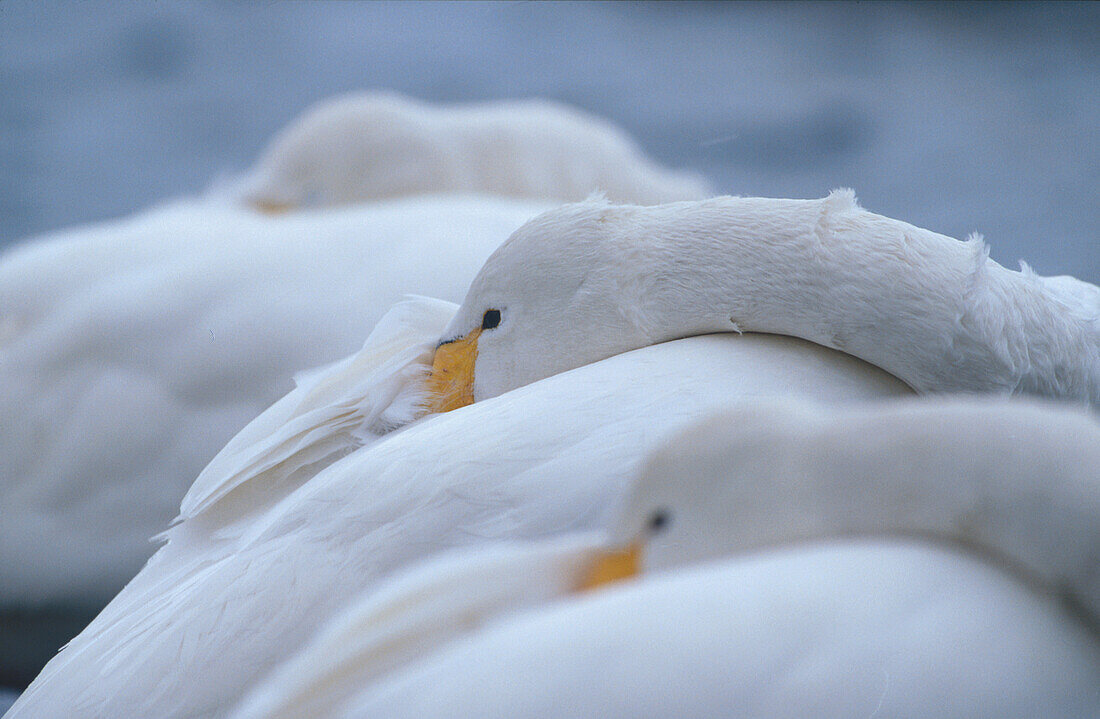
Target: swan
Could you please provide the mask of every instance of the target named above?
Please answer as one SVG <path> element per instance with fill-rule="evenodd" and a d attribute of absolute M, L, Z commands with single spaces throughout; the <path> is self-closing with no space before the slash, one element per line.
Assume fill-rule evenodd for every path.
<path fill-rule="evenodd" d="M 965 392 L 1026 393 L 1100 405 L 1100 288 L 1070 277 L 1043 278 L 1026 267 L 1014 273 L 991 260 L 980 236 L 963 242 L 862 210 L 851 190 L 839 190 L 820 200 L 723 197 L 651 207 L 619 206 L 595 199 L 549 211 L 527 222 L 487 259 L 446 332 L 435 361 L 433 408 L 444 409 L 495 396 L 528 382 L 632 349 L 680 337 L 715 332 L 770 332 L 798 337 L 856 356 L 889 372 L 919 392 Z"/>
<path fill-rule="evenodd" d="M 337 177 L 355 157 L 345 152 L 310 154 L 311 138 L 331 150 L 370 113 L 382 123 L 371 136 L 384 147 L 392 172 L 376 173 L 369 186 L 358 186 L 356 198 L 376 200 L 371 206 L 300 214 L 275 221 L 254 217 L 216 193 L 199 200 L 176 201 L 128 219 L 79 228 L 22 243 L 0 255 L 0 424 L 0 501 L 7 519 L 0 523 L 0 611 L 79 605 L 81 614 L 104 605 L 153 551 L 147 538 L 163 529 L 195 475 L 232 434 L 290 388 L 292 373 L 351 353 L 388 306 L 407 291 L 458 300 L 487 254 L 524 221 L 550 207 L 547 201 L 475 194 L 499 186 L 508 195 L 557 196 L 544 185 L 520 191 L 536 180 L 532 164 L 473 163 L 443 184 L 422 166 L 423 183 L 410 188 L 402 172 L 415 170 L 425 158 L 416 139 L 400 142 L 400 115 L 419 127 L 421 115 L 439 120 L 432 151 L 442 155 L 446 143 L 474 141 L 480 157 L 511 152 L 509 143 L 546 132 L 552 139 L 537 147 L 543 173 L 558 172 L 562 181 L 607 186 L 636 201 L 647 201 L 650 190 L 678 198 L 705 194 L 704 184 L 652 168 L 616 129 L 553 104 L 526 103 L 451 110 L 427 108 L 395 95 L 373 94 L 331 103 L 276 139 L 259 175 L 274 182 L 296 162 L 323 177 Z M 5 655 L 0 671 L 31 677 L 41 663 L 9 669 Z M 400 199 L 406 191 L 450 193 Z M 620 158 L 599 166 L 595 157 Z"/>
<path fill-rule="evenodd" d="M 992 567 L 936 547 L 850 540 L 798 549 L 788 548 L 684 571 L 505 622 L 447 648 L 327 715 L 339 719 L 370 717 L 556 716 L 562 713 L 579 717 L 760 716 L 794 719 L 802 717 L 1054 717 L 1072 719 L 1096 715 L 1100 708 L 1095 689 L 1100 678 L 1098 644 L 1051 602 L 1031 594 Z"/>
<path fill-rule="evenodd" d="M 423 418 L 381 436 L 350 427 L 320 400 L 333 387 L 352 394 L 325 399 L 362 418 L 384 419 L 385 410 L 358 402 L 363 396 L 385 403 L 408 393 L 371 393 L 347 373 L 370 370 L 353 360 L 307 378 L 296 398 L 275 408 L 219 459 L 223 469 L 200 477 L 181 506 L 180 521 L 164 534 L 165 545 L 95 621 L 55 658 L 23 696 L 14 716 L 50 715 L 72 705 L 98 715 L 148 713 L 166 716 L 225 712 L 236 697 L 352 597 L 400 568 L 447 548 L 494 539 L 522 539 L 596 526 L 601 510 L 659 436 L 708 411 L 751 397 L 793 394 L 832 404 L 908 394 L 911 389 L 948 389 L 922 377 L 978 392 L 991 384 L 963 362 L 958 378 L 940 376 L 945 356 L 921 345 L 945 315 L 970 326 L 991 316 L 969 317 L 975 302 L 991 304 L 980 289 L 1019 290 L 1065 342 L 1088 348 L 1088 318 L 1045 294 L 1044 278 L 1012 274 L 985 261 L 954 268 L 959 248 L 973 261 L 983 250 L 859 210 L 849 192 L 820 201 L 722 200 L 647 208 L 616 208 L 596 200 L 550 212 L 519 230 L 486 264 L 457 313 L 440 325 L 441 312 L 407 313 L 432 320 L 409 331 L 422 349 L 465 332 L 465 339 L 405 357 L 412 364 L 390 367 L 411 382 L 422 378 L 429 408 L 458 410 Z M 693 237 L 698 248 L 742 246 L 744 294 L 760 304 L 731 309 L 721 328 L 785 332 L 793 316 L 824 314 L 819 324 L 837 346 L 878 349 L 896 377 L 843 353 L 795 338 L 745 332 L 670 340 L 714 329 L 691 313 L 713 314 L 713 308 L 681 302 L 711 280 L 725 283 L 713 256 L 686 251 L 674 241 Z M 631 236 L 661 237 L 661 226 L 645 220 L 702 217 L 727 224 L 730 206 L 771 211 L 772 220 L 727 242 L 666 224 L 665 265 L 646 264 L 645 242 L 631 255 Z M 961 335 L 954 344 L 994 356 L 1006 338 L 1030 337 L 1036 317 L 1011 313 L 1001 318 L 1002 333 Z M 595 227 L 622 233 L 624 254 L 570 254 Z M 750 250 L 772 237 L 807 243 L 806 252 L 774 265 Z M 489 279 L 502 276 L 502 255 L 522 270 L 530 295 L 495 291 Z M 1068 396 L 1090 370 L 1072 367 L 1059 381 Z M 552 319 L 547 327 L 518 322 L 521 311 Z M 863 239 L 868 232 L 884 246 L 862 240 L 868 258 L 845 254 Z M 929 311 L 913 312 L 905 302 L 936 296 Z M 384 362 L 393 357 L 364 346 L 362 357 Z M 1040 366 L 1027 381 L 1052 381 Z M 502 358 L 507 339 L 516 355 Z M 537 311 L 536 301 L 560 302 Z M 1061 283 L 1062 298 L 1077 285 Z M 572 282 L 553 290 L 554 279 Z"/>
<path fill-rule="evenodd" d="M 410 290 L 458 301 L 487 255 L 526 220 L 549 207 L 541 203 L 483 196 L 437 196 L 395 200 L 353 208 L 274 219 L 215 202 L 179 201 L 126 219 L 67 231 L 12 247 L 0 257 L 0 468 L 0 608 L 7 623 L 42 608 L 73 607 L 89 620 L 139 569 L 156 548 L 147 541 L 178 513 L 180 500 L 201 469 L 237 431 L 290 388 L 293 372 L 337 359 L 354 350 L 385 310 Z M 33 658 L 26 647 L 0 659 L 5 674 L 32 679 L 49 655 Z M 54 636 L 52 650 L 71 636 Z"/>
<path fill-rule="evenodd" d="M 911 394 L 900 381 L 852 357 L 792 338 L 727 334 L 683 339 L 622 354 L 448 413 L 430 415 L 378 436 L 389 424 L 408 418 L 326 393 L 344 387 L 356 394 L 357 361 L 341 362 L 305 378 L 301 387 L 254 421 L 272 432 L 256 432 L 215 459 L 225 470 L 198 479 L 182 504 L 180 521 L 164 533 L 165 544 L 91 624 L 54 657 L 13 708 L 8 717 L 223 715 L 259 679 L 348 601 L 399 569 L 446 549 L 494 540 L 533 538 L 598 527 L 608 503 L 662 436 L 684 423 L 744 398 L 792 394 L 831 404 Z M 413 298 L 394 310 L 402 321 L 384 322 L 357 356 L 390 366 L 395 377 L 423 377 L 429 370 L 435 344 L 455 308 Z M 380 422 L 372 433 L 342 424 L 336 405 Z M 415 395 L 392 390 L 370 394 L 384 404 L 392 397 L 414 415 Z"/>
<path fill-rule="evenodd" d="M 604 716 L 728 714 L 731 703 L 768 716 L 853 716 L 873 710 L 878 692 L 851 677 L 894 677 L 878 706 L 889 716 L 1090 716 L 1100 710 L 1100 573 L 1100 424 L 1086 414 L 1039 402 L 950 399 L 897 401 L 828 411 L 804 402 L 758 400 L 692 424 L 655 451 L 627 490 L 607 531 L 454 550 L 413 567 L 354 601 L 325 625 L 306 646 L 255 687 L 231 715 L 235 719 L 275 719 L 302 716 L 544 716 L 565 704 Z M 584 591 L 640 572 L 641 584 L 596 599 Z M 816 666 L 804 677 L 792 667 Z"/>
<path fill-rule="evenodd" d="M 342 96 L 319 103 L 275 137 L 251 171 L 236 183 L 234 192 L 251 205 L 268 212 L 342 204 L 401 195 L 460 191 L 565 202 L 581 200 L 599 190 L 615 201 L 650 204 L 706 197 L 713 193 L 700 176 L 663 169 L 648 159 L 628 135 L 608 121 L 549 100 L 521 100 L 436 106 L 391 92 L 368 92 Z"/>

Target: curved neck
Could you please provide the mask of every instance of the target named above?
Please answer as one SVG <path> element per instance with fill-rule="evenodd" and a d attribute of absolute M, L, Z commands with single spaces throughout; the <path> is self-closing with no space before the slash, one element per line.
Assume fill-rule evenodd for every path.
<path fill-rule="evenodd" d="M 838 191 L 819 201 L 721 197 L 699 203 L 670 205 L 639 215 L 620 240 L 634 248 L 644 245 L 649 272 L 636 289 L 645 333 L 655 342 L 698 333 L 741 331 L 792 335 L 856 356 L 889 372 L 919 391 L 1030 393 L 1100 403 L 1100 300 L 1073 305 L 1073 293 L 1057 292 L 1053 282 L 1029 272 L 1013 272 L 988 259 L 988 250 L 979 237 L 962 242 L 860 209 L 849 191 Z"/>
<path fill-rule="evenodd" d="M 955 400 L 912 400 L 845 411 L 823 411 L 806 404 L 776 403 L 749 405 L 714 417 L 689 428 L 652 457 L 622 516 L 648 516 L 639 506 L 690 506 L 697 515 L 694 525 L 708 528 L 694 544 L 677 537 L 675 520 L 664 544 L 656 538 L 651 559 L 654 565 L 668 564 L 690 547 L 703 554 L 728 553 L 831 538 L 902 536 L 968 550 L 1075 605 L 1093 629 L 1100 632 L 1100 498 L 1096 481 L 1100 458 L 1100 426 L 1086 413 L 1024 402 Z M 638 521 L 620 521 L 616 539 L 624 544 L 637 535 Z"/>

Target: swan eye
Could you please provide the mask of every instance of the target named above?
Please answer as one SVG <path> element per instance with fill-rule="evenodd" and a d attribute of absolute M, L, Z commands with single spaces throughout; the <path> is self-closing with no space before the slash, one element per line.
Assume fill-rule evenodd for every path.
<path fill-rule="evenodd" d="M 482 328 L 484 330 L 492 329 L 498 326 L 501 320 L 501 314 L 499 310 L 491 309 L 486 311 L 483 317 Z"/>
<path fill-rule="evenodd" d="M 671 520 L 671 515 L 668 510 L 662 509 L 657 509 L 650 517 L 647 525 L 650 533 L 655 534 L 660 532 L 667 528 Z"/>

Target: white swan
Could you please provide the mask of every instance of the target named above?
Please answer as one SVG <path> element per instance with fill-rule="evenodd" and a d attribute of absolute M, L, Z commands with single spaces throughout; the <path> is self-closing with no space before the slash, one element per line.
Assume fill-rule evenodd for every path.
<path fill-rule="evenodd" d="M 273 220 L 212 203 L 181 202 L 128 219 L 69 231 L 14 247 L 0 258 L 0 507 L 0 606 L 25 608 L 52 603 L 102 605 L 132 576 L 154 549 L 147 539 L 167 526 L 194 477 L 235 432 L 291 387 L 291 373 L 353 352 L 386 308 L 410 290 L 458 300 L 487 255 L 512 231 L 546 205 L 485 197 L 435 197 L 400 200 L 360 208 Z"/>
<path fill-rule="evenodd" d="M 436 407 L 452 407 L 498 394 L 531 381 L 634 348 L 679 337 L 714 332 L 771 332 L 799 337 L 857 356 L 886 370 L 919 391 L 1029 393 L 1100 405 L 1100 288 L 1068 277 L 1043 278 L 1028 270 L 1012 272 L 991 261 L 980 238 L 962 242 L 860 209 L 850 191 L 838 191 L 819 201 L 725 197 L 653 207 L 614 206 L 594 200 L 550 211 L 527 223 L 488 259 L 451 323 L 436 363 Z"/>
<path fill-rule="evenodd" d="M 216 193 L 202 202 L 180 202 L 125 220 L 72 230 L 19 245 L 0 256 L 0 387 L 0 503 L 7 517 L 0 524 L 0 611 L 62 604 L 98 608 L 133 574 L 152 551 L 147 537 L 163 528 L 193 477 L 233 433 L 289 388 L 291 373 L 352 352 L 385 309 L 407 291 L 458 300 L 488 253 L 526 219 L 549 207 L 541 201 L 454 196 L 396 200 L 354 210 L 302 214 L 273 223 L 238 211 Z M 386 153 L 389 172 L 371 163 L 372 181 L 355 189 L 357 199 L 393 198 L 408 191 L 470 194 L 499 187 L 508 195 L 558 196 L 551 188 L 593 183 L 622 190 L 623 196 L 643 202 L 661 186 L 674 198 L 704 193 L 702 184 L 652 168 L 614 128 L 555 106 L 523 103 L 483 110 L 432 110 L 392 95 L 373 95 L 336 103 L 279 136 L 258 177 L 278 184 L 303 166 L 321 178 L 339 177 L 358 156 L 340 150 L 341 132 L 362 130 L 363 111 L 391 118 L 369 136 Z M 413 138 L 401 143 L 402 126 L 393 113 L 419 126 L 422 115 L 437 126 L 432 153 L 467 151 L 444 145 L 472 141 L 479 159 L 443 181 L 424 165 L 423 146 Z M 507 154 L 526 138 L 525 152 L 540 151 L 540 159 L 511 164 L 483 161 L 494 154 Z M 404 174 L 418 168 L 424 181 L 411 189 Z M 544 144 L 531 137 L 549 132 Z"/>
<path fill-rule="evenodd" d="M 306 206 L 323 206 L 403 195 L 458 191 L 562 201 L 578 201 L 599 190 L 615 201 L 649 204 L 701 198 L 712 194 L 702 177 L 663 169 L 647 159 L 631 138 L 613 124 L 570 107 L 547 100 L 508 101 L 462 105 L 433 106 L 388 91 L 346 95 L 317 104 L 277 136 L 250 173 L 234 189 L 249 203 L 270 211 Z"/>
<path fill-rule="evenodd" d="M 1009 577 L 974 559 L 934 547 L 891 542 L 850 541 L 781 550 L 679 572 L 503 623 L 440 652 L 325 716 L 341 719 L 373 717 L 533 717 L 566 715 L 583 717 L 760 716 L 782 719 L 895 716 L 949 719 L 955 717 L 1075 719 L 1097 715 L 1100 659 L 1097 643 L 1054 603 L 1032 594 Z"/>
<path fill-rule="evenodd" d="M 893 378 L 851 357 L 792 338 L 729 334 L 654 345 L 533 384 L 455 413 L 412 426 L 355 451 L 362 438 L 312 400 L 327 376 L 314 376 L 293 401 L 273 410 L 297 424 L 226 447 L 226 473 L 202 477 L 184 503 L 183 521 L 166 534 L 168 543 L 108 608 L 47 667 L 17 706 L 27 716 L 78 706 L 105 715 L 136 711 L 164 715 L 224 711 L 236 696 L 345 602 L 397 568 L 451 546 L 498 538 L 522 538 L 596 525 L 601 508 L 660 434 L 702 413 L 749 396 L 797 394 L 829 402 L 902 394 L 906 390 Z M 696 249 L 739 247 L 744 288 L 746 328 L 783 331 L 802 314 L 850 347 L 867 348 L 867 334 L 883 344 L 875 358 L 900 359 L 893 368 L 914 386 L 927 376 L 979 391 L 991 383 L 963 363 L 961 379 L 941 378 L 945 356 L 922 345 L 938 321 L 967 316 L 975 296 L 957 288 L 968 272 L 955 266 L 960 247 L 973 260 L 975 248 L 855 209 L 849 197 L 837 196 L 820 202 L 725 200 L 650 208 L 614 208 L 591 202 L 547 214 L 521 232 L 488 262 L 447 334 L 465 331 L 471 317 L 486 327 L 476 356 L 476 333 L 437 351 L 430 385 L 437 406 L 476 396 L 480 400 L 547 374 L 637 346 L 712 329 L 691 312 L 713 318 L 714 306 L 683 304 L 712 279 L 733 292 L 712 253 L 687 251 L 675 241 L 694 239 Z M 1086 320 L 1046 296 L 1042 280 L 1001 276 L 1008 271 L 978 264 L 1011 291 L 1017 281 L 1053 329 L 1087 349 Z M 782 211 L 750 233 L 688 236 L 670 221 L 680 213 L 726 223 L 730 205 Z M 521 270 L 531 292 L 483 297 L 506 259 L 522 269 L 520 246 L 546 268 Z M 923 262 L 869 266 L 844 243 L 860 241 L 853 228 L 872 232 L 871 256 L 924 257 Z M 561 254 L 562 247 L 596 247 L 607 232 L 621 239 L 622 253 Z M 778 263 L 752 252 L 769 238 L 773 246 L 808 250 Z M 1006 334 L 1029 338 L 1034 319 L 1010 314 L 1000 318 Z M 1003 334 L 965 335 L 980 357 L 1001 345 Z M 667 251 L 630 253 L 640 227 Z M 458 393 L 446 390 L 447 376 L 464 361 L 475 383 L 458 374 Z M 353 362 L 331 367 L 335 383 L 362 394 L 354 379 L 340 376 Z M 555 312 L 536 304 L 561 299 L 548 280 L 572 280 Z M 333 397 L 361 417 L 380 415 L 351 397 Z M 905 300 L 928 301 L 941 315 L 913 311 Z M 1078 367 L 1065 377 L 1071 391 L 1089 369 Z M 527 317 L 553 317 L 547 328 L 518 320 Z M 425 339 L 437 328 L 419 328 Z M 508 341 L 516 355 L 503 357 Z M 948 270 L 937 275 L 935 258 Z M 426 363 L 428 352 L 410 361 Z"/>
<path fill-rule="evenodd" d="M 824 412 L 815 406 L 760 402 L 720 414 L 684 430 L 649 460 L 607 534 L 585 534 L 524 545 L 489 545 L 452 552 L 405 573 L 348 606 L 304 648 L 252 691 L 233 719 L 273 719 L 303 716 L 542 716 L 548 700 L 606 715 L 695 715 L 704 708 L 725 716 L 731 703 L 770 716 L 850 716 L 872 708 L 879 693 L 850 678 L 893 676 L 881 693 L 880 709 L 890 716 L 1087 716 L 1100 710 L 1100 572 L 1100 423 L 1078 412 L 1021 402 L 923 400 Z M 636 564 L 640 539 L 646 572 L 748 552 L 755 554 L 592 599 L 575 593 L 614 563 Z M 500 625 L 499 619 L 565 599 L 566 605 Z M 790 666 L 818 666 L 799 682 Z M 725 684 L 707 685 L 722 674 Z"/>
<path fill-rule="evenodd" d="M 670 342 L 614 357 L 451 413 L 430 417 L 345 455 L 357 443 L 331 414 L 307 409 L 316 390 L 329 384 L 324 374 L 310 378 L 295 399 L 271 410 L 301 424 L 290 434 L 252 440 L 255 455 L 230 451 L 222 457 L 227 474 L 201 478 L 186 499 L 184 520 L 166 533 L 167 542 L 89 627 L 50 662 L 12 710 L 12 717 L 83 716 L 223 714 L 252 683 L 272 668 L 345 603 L 392 572 L 447 548 L 500 539 L 540 537 L 571 529 L 599 526 L 607 503 L 636 470 L 639 460 L 668 432 L 687 421 L 746 397 L 792 393 L 830 403 L 909 394 L 899 382 L 851 357 L 790 338 L 725 335 Z M 434 341 L 444 323 L 431 312 L 413 312 L 416 302 L 400 311 L 408 318 L 425 318 L 419 337 Z M 429 341 L 416 362 L 426 371 L 434 342 Z M 355 362 L 331 367 L 333 382 L 352 379 L 340 374 Z M 340 450 L 323 443 L 326 431 L 345 440 Z M 395 372 L 415 374 L 405 364 Z"/>

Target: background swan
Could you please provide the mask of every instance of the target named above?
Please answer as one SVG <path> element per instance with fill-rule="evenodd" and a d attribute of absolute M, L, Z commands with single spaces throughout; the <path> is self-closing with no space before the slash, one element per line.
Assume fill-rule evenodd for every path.
<path fill-rule="evenodd" d="M 540 99 L 434 106 L 389 91 L 346 95 L 325 101 L 311 108 L 276 137 L 250 173 L 235 188 L 246 201 L 264 210 L 342 204 L 401 195 L 460 191 L 545 200 L 578 201 L 599 190 L 615 201 L 649 205 L 688 199 L 700 199 L 713 193 L 701 176 L 668 170 L 650 161 L 626 133 L 609 122 L 560 103 Z"/>
<path fill-rule="evenodd" d="M 365 594 L 325 626 L 307 646 L 254 689 L 233 717 L 240 719 L 339 714 L 338 707 L 380 693 L 373 687 L 406 664 L 492 625 L 502 617 L 577 595 L 601 560 L 638 541 L 646 571 L 794 544 L 802 548 L 726 565 L 729 577 L 727 611 L 743 620 L 737 609 L 789 590 L 806 613 L 786 628 L 773 617 L 740 632 L 752 636 L 752 648 L 735 644 L 726 662 L 710 655 L 698 659 L 730 670 L 751 665 L 754 648 L 783 644 L 791 632 L 818 632 L 826 614 L 853 628 L 847 652 L 879 651 L 940 667 L 961 655 L 972 669 L 954 680 L 913 670 L 901 671 L 922 702 L 949 688 L 952 701 L 976 700 L 988 707 L 1017 691 L 1057 712 L 1067 707 L 1051 690 L 1065 687 L 1055 675 L 1031 675 L 1023 686 L 1011 686 L 1001 642 L 1020 642 L 1012 656 L 1055 655 L 1069 645 L 1079 649 L 1062 657 L 1076 676 L 1095 677 L 1100 670 L 1100 581 L 1094 570 L 1100 535 L 1100 424 L 1081 412 L 1026 402 L 948 400 L 895 402 L 826 411 L 813 405 L 756 401 L 691 425 L 650 456 L 606 531 L 520 545 L 487 545 L 446 553 Z M 896 555 L 923 572 L 903 577 L 901 592 L 878 591 L 885 617 L 895 623 L 873 638 L 871 600 L 863 591 L 893 574 L 875 555 Z M 644 653 L 652 643 L 633 606 L 616 628 L 616 641 Z M 850 707 L 851 685 L 835 693 L 816 685 L 785 687 L 794 696 Z M 812 561 L 839 557 L 854 586 L 826 591 L 827 574 Z M 420 668 L 407 669 L 412 678 L 397 681 L 446 704 L 447 693 Z M 978 614 L 982 605 L 996 613 L 1033 606 L 1027 630 Z M 747 582 L 739 574 L 750 564 L 788 565 L 787 575 Z M 490 702 L 529 701 L 539 692 L 519 679 Z M 504 633 L 517 643 L 525 629 L 529 645 L 544 641 L 532 619 Z M 577 659 L 565 644 L 554 662 L 540 649 L 548 673 Z M 817 653 L 844 654 L 839 637 L 823 638 Z M 592 654 L 583 627 L 558 627 Z M 693 638 L 676 637 L 668 651 L 690 656 Z M 936 582 L 956 572 L 969 576 L 947 593 Z M 494 639 L 468 641 L 496 662 Z M 900 628 L 929 620 L 925 636 L 908 636 Z M 454 698 L 453 711 L 473 711 L 474 697 Z M 862 547 L 829 545 L 829 539 L 862 537 Z M 924 547 L 899 548 L 888 537 L 912 539 Z M 695 674 L 680 665 L 672 674 L 687 682 Z M 958 616 L 944 610 L 943 601 L 968 608 Z M 922 707 L 925 715 L 944 711 L 933 704 Z M 697 624 L 674 612 L 689 629 Z M 982 623 L 1001 637 L 983 634 Z M 1063 611 L 1063 599 L 1079 613 Z M 830 606 L 844 596 L 846 607 Z M 839 676 L 851 670 L 840 662 Z"/>
<path fill-rule="evenodd" d="M 853 358 L 791 338 L 727 335 L 666 343 L 611 358 L 451 413 L 429 417 L 340 458 L 312 477 L 281 482 L 245 481 L 166 533 L 167 543 L 108 607 L 48 665 L 15 706 L 12 717 L 78 711 L 101 716 L 143 713 L 171 716 L 228 711 L 243 691 L 352 598 L 395 570 L 447 548 L 498 539 L 536 537 L 598 525 L 610 500 L 661 436 L 684 422 L 746 397 L 794 393 L 830 403 L 909 393 L 898 381 Z"/>
<path fill-rule="evenodd" d="M 652 207 L 617 206 L 591 200 L 544 213 L 519 229 L 485 263 L 446 332 L 437 365 L 439 407 L 490 397 L 542 377 L 647 344 L 709 332 L 771 332 L 799 337 L 852 354 L 886 370 L 918 391 L 1029 393 L 1100 405 L 1100 289 L 1069 277 L 1042 278 L 1025 268 L 1015 273 L 991 261 L 980 237 L 962 242 L 860 209 L 847 189 L 819 201 L 724 197 Z"/>

